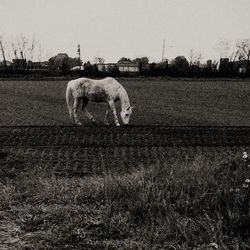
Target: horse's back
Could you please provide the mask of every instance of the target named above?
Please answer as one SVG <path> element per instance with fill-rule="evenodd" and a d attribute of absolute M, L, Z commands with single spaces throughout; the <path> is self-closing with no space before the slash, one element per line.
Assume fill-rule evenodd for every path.
<path fill-rule="evenodd" d="M 115 79 L 111 77 L 107 77 L 101 80 L 103 85 L 102 86 L 105 90 L 108 95 L 113 99 L 117 99 L 119 94 L 119 92 L 122 87 L 123 90 L 123 86 Z"/>
<path fill-rule="evenodd" d="M 87 97 L 89 100 L 97 102 L 104 102 L 111 98 L 113 99 L 117 99 L 118 95 L 118 90 L 121 86 L 121 84 L 113 78 L 111 77 L 107 77 L 103 79 L 97 80 L 87 78 L 83 77 L 84 78 L 80 78 L 73 80 L 69 81 L 68 86 L 72 90 L 73 96 L 78 97 Z"/>
<path fill-rule="evenodd" d="M 93 79 L 83 77 L 81 78 L 75 79 L 68 82 L 68 86 L 74 87 L 74 86 L 76 87 L 80 85 L 89 85 L 87 84 L 103 87 L 111 86 L 116 87 L 121 85 L 117 80 L 111 77 L 107 77 L 103 79 L 97 79 L 99 80 Z"/>

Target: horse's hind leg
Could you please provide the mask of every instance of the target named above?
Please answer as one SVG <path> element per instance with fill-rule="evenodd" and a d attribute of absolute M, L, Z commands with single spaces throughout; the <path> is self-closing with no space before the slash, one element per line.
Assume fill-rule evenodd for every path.
<path fill-rule="evenodd" d="M 79 107 L 81 103 L 81 99 L 79 98 L 74 98 L 73 111 L 74 116 L 75 120 L 75 122 L 77 125 L 81 125 L 83 124 L 79 121 L 77 112 L 78 112 Z"/>
<path fill-rule="evenodd" d="M 108 119 L 109 115 L 109 105 L 108 105 L 105 115 L 104 120 L 104 124 L 109 125 Z"/>
<path fill-rule="evenodd" d="M 86 107 L 88 103 L 88 99 L 86 98 L 82 98 L 82 109 L 87 118 L 93 122 L 94 123 L 95 123 L 95 119 L 94 118 L 89 112 Z"/>
<path fill-rule="evenodd" d="M 73 110 L 70 110 L 69 113 L 70 118 L 72 122 L 73 124 L 74 122 L 74 117 Z"/>
<path fill-rule="evenodd" d="M 104 124 L 109 125 L 108 118 L 109 114 L 109 110 L 107 109 L 106 111 L 104 120 Z"/>

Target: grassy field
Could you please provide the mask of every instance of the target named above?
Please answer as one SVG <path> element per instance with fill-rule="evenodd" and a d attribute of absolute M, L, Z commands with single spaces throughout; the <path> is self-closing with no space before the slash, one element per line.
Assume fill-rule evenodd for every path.
<path fill-rule="evenodd" d="M 167 81 L 155 78 L 149 79 L 123 79 L 119 81 L 124 85 L 135 108 L 131 118 L 131 126 L 118 128 L 113 126 L 108 127 L 103 124 L 105 105 L 90 104 L 89 109 L 97 120 L 97 125 L 91 125 L 86 118 L 81 117 L 84 125 L 80 127 L 72 126 L 69 119 L 64 96 L 67 81 L 43 81 L 39 82 L 17 81 L 0 81 L 0 249 L 184 249 L 199 249 L 214 250 L 208 245 L 215 242 L 220 249 L 250 249 L 250 161 L 243 160 L 243 152 L 250 152 L 250 118 L 248 110 L 250 106 L 250 82 L 244 81 Z"/>
<path fill-rule="evenodd" d="M 250 81 L 168 81 L 155 78 L 149 79 L 129 79 L 124 78 L 119 80 L 127 90 L 131 103 L 135 105 L 134 112 L 131 118 L 131 124 L 136 125 L 192 126 L 206 126 L 210 125 L 219 126 L 250 126 L 250 116 L 248 115 L 250 104 L 249 91 L 250 93 Z M 68 113 L 65 102 L 65 90 L 67 81 L 4 81 L 0 82 L 0 106 L 1 110 L 0 125 L 69 125 Z M 106 105 L 89 103 L 89 108 L 97 120 L 102 124 L 105 112 Z M 88 122 L 85 117 L 81 117 L 86 125 Z"/>

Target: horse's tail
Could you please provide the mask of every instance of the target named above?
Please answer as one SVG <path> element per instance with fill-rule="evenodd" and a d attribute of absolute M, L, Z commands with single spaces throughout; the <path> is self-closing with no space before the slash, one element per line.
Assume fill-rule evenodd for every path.
<path fill-rule="evenodd" d="M 73 108 L 73 104 L 72 91 L 70 86 L 68 83 L 66 90 L 66 101 L 70 117 L 71 119 L 72 117 Z"/>

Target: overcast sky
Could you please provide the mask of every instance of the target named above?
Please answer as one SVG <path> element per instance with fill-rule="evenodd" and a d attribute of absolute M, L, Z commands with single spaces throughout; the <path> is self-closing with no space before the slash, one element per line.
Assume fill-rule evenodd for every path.
<path fill-rule="evenodd" d="M 162 56 L 163 39 L 166 39 L 165 52 L 165 58 L 173 58 L 179 55 L 184 55 L 189 59 L 190 49 L 202 53 L 204 59 L 219 57 L 218 42 L 224 40 L 233 42 L 239 39 L 250 38 L 250 0 L 0 0 L 0 34 L 3 38 L 5 45 L 17 36 L 22 34 L 30 38 L 34 37 L 41 43 L 44 58 L 56 55 L 57 53 L 64 52 L 75 58 L 78 42 L 81 46 L 82 61 L 92 60 L 97 56 L 105 58 L 106 62 L 117 62 L 122 56 L 131 58 L 147 56 L 153 61 L 160 61 Z M 8 55 L 13 57 L 9 51 Z"/>

